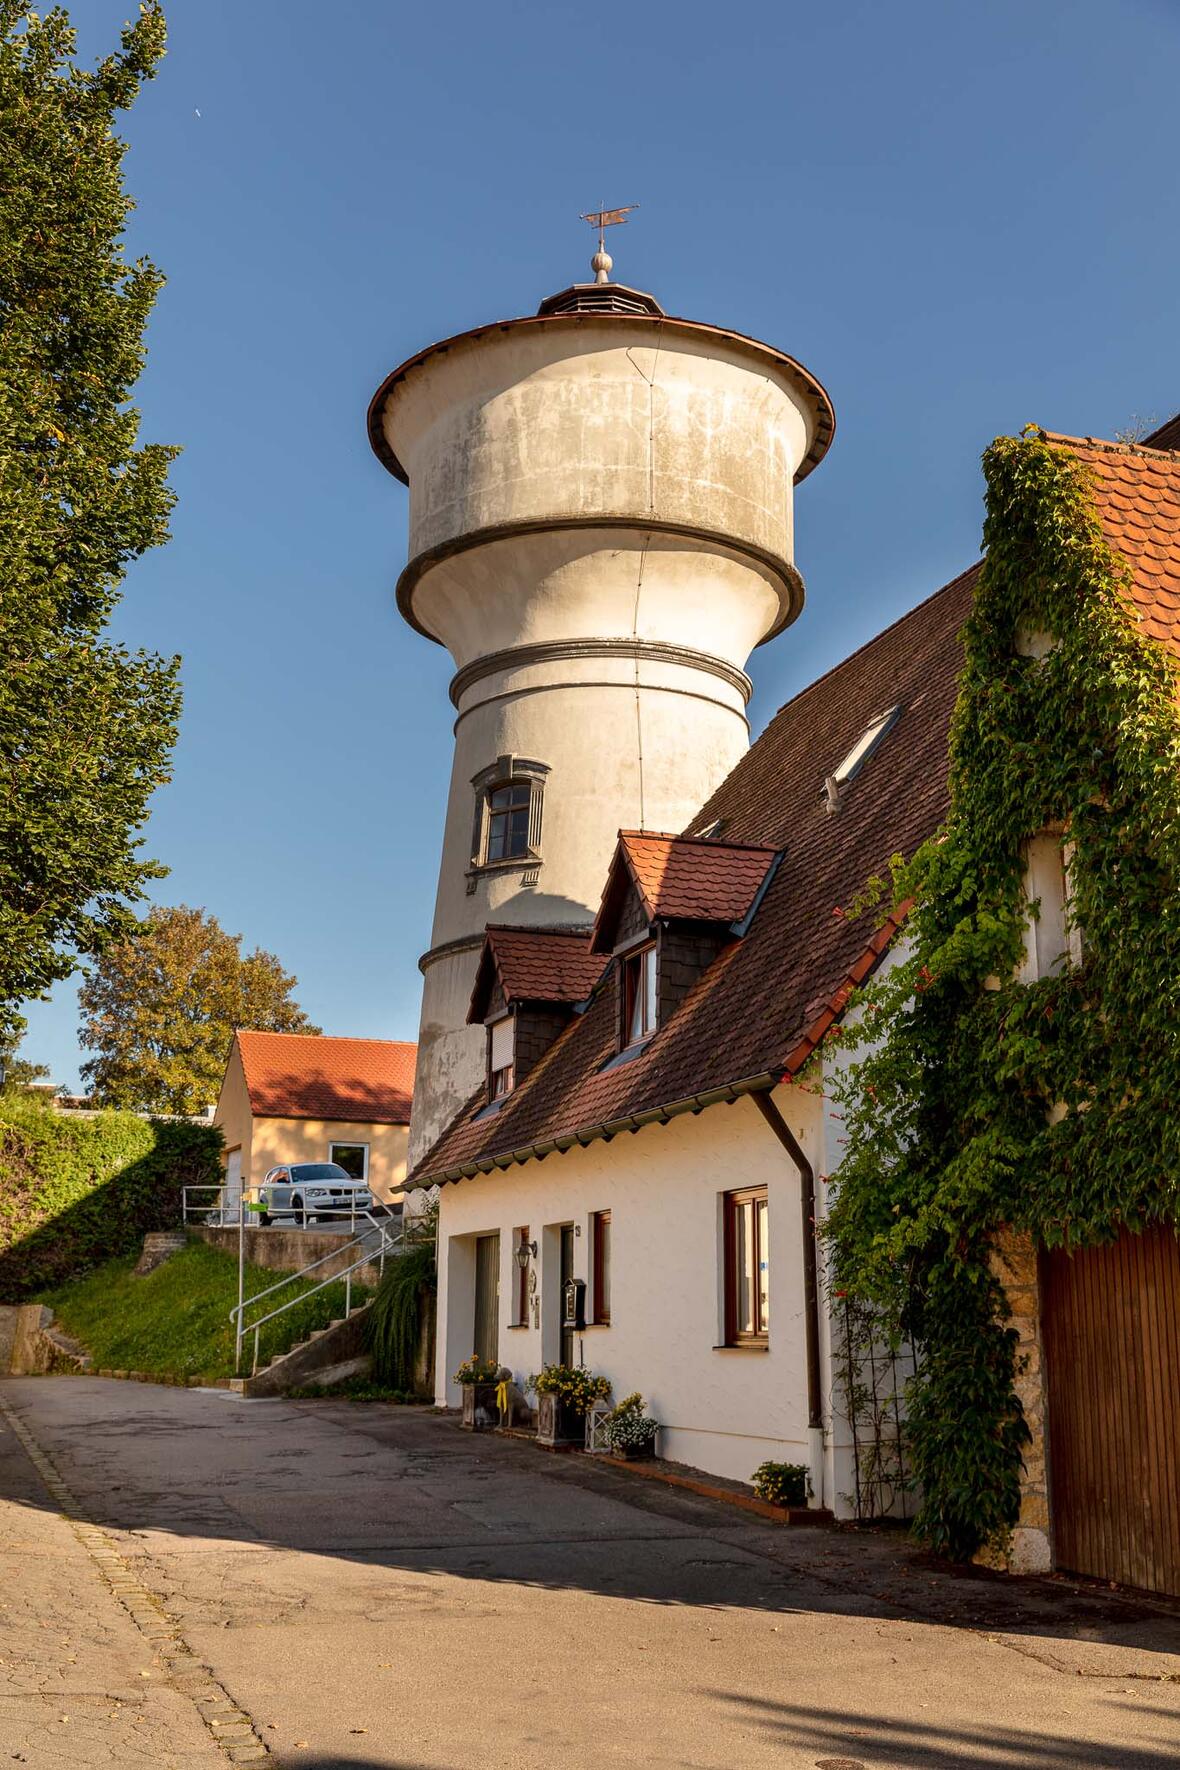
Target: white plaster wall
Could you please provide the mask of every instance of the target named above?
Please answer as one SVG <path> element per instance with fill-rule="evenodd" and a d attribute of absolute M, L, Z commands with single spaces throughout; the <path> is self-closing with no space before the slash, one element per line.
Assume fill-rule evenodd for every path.
<path fill-rule="evenodd" d="M 575 1223 L 575 1273 L 590 1282 L 590 1213 L 608 1208 L 612 1214 L 612 1324 L 588 1329 L 578 1338 L 585 1365 L 610 1377 L 616 1399 L 638 1388 L 663 1424 L 659 1454 L 722 1476 L 748 1481 L 754 1468 L 765 1459 L 809 1462 L 818 1503 L 834 1503 L 822 1456 L 812 1442 L 807 1415 L 800 1187 L 795 1167 L 753 1104 L 742 1099 L 565 1154 L 441 1187 L 439 1325 L 435 1398 L 439 1405 L 458 1405 L 462 1396 L 451 1375 L 472 1349 L 473 1311 L 473 1237 L 499 1230 L 502 1260 L 500 1357 L 520 1383 L 558 1353 L 557 1226 Z M 769 1351 L 721 1350 L 721 1195 L 728 1189 L 764 1182 L 768 1188 L 771 1316 Z M 525 1224 L 540 1246 L 541 1328 L 509 1326 L 514 1295 L 513 1232 Z M 821 1100 L 798 1089 L 779 1088 L 775 1102 L 817 1166 L 825 1142 Z"/>
<path fill-rule="evenodd" d="M 636 526 L 545 530 L 491 541 L 437 561 L 420 580 L 413 595 L 414 617 L 450 650 L 458 667 L 502 649 L 554 640 L 611 636 L 671 641 L 740 665 L 786 614 L 790 594 L 784 578 L 769 565 L 711 542 L 661 534 L 637 521 Z"/>
<path fill-rule="evenodd" d="M 389 393 L 384 410 L 385 437 L 406 468 L 411 486 L 410 541 L 412 555 L 484 526 L 606 511 L 646 513 L 732 535 L 790 559 L 793 475 L 810 445 L 813 420 L 789 375 L 769 353 L 717 334 L 686 333 L 669 324 L 582 316 L 464 338 L 413 366 Z"/>

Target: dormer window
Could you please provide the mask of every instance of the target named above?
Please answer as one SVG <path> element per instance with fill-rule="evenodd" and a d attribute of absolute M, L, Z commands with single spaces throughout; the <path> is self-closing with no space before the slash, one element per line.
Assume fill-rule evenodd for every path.
<path fill-rule="evenodd" d="M 623 1009 L 622 1041 L 624 1048 L 638 1044 L 653 1034 L 657 1024 L 657 950 L 654 941 L 621 958 Z"/>
<path fill-rule="evenodd" d="M 511 1013 L 489 1025 L 489 1100 L 497 1100 L 510 1093 L 514 1085 L 515 1057 L 515 1017 Z"/>
<path fill-rule="evenodd" d="M 475 891 L 478 872 L 485 868 L 512 867 L 536 868 L 540 862 L 543 787 L 549 769 L 545 764 L 504 755 L 472 779 L 476 797 L 468 891 Z"/>

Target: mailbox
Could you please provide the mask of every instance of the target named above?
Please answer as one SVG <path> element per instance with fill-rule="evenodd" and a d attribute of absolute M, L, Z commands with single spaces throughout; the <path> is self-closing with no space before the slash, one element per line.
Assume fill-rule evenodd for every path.
<path fill-rule="evenodd" d="M 563 1287 L 563 1306 L 562 1325 L 563 1329 L 582 1330 L 585 1326 L 585 1281 L 578 1278 L 570 1278 Z"/>

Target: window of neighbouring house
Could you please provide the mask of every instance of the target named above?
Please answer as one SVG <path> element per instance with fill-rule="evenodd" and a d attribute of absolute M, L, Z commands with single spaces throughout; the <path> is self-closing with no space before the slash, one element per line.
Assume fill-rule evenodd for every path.
<path fill-rule="evenodd" d="M 652 943 L 622 959 L 623 1004 L 622 1041 L 624 1048 L 633 1045 L 648 1037 L 657 1029 L 657 947 Z"/>
<path fill-rule="evenodd" d="M 369 1146 L 363 1143 L 354 1143 L 332 1142 L 329 1149 L 329 1160 L 336 1163 L 352 1178 L 361 1181 L 368 1180 L 368 1170 Z"/>
<path fill-rule="evenodd" d="M 724 1200 L 725 1342 L 730 1345 L 763 1344 L 767 1341 L 769 1324 L 768 1203 L 766 1188 L 751 1188 L 726 1194 Z"/>
<path fill-rule="evenodd" d="M 514 1039 L 515 1025 L 514 1016 L 506 1015 L 489 1026 L 489 1099 L 494 1100 L 502 1097 L 512 1090 L 514 1082 Z"/>
<path fill-rule="evenodd" d="M 600 1211 L 593 1214 L 591 1219 L 593 1288 L 592 1293 L 592 1322 L 598 1325 L 609 1325 L 611 1320 L 611 1211 Z"/>

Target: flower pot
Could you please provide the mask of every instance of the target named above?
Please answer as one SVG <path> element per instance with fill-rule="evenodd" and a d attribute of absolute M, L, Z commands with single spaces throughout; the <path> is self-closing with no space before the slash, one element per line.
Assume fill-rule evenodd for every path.
<path fill-rule="evenodd" d="M 464 1429 L 476 1431 L 493 1429 L 498 1423 L 497 1394 L 497 1384 L 463 1384 L 462 1389 L 462 1425 Z"/>
<path fill-rule="evenodd" d="M 583 1446 L 585 1441 L 585 1418 L 552 1393 L 544 1393 L 538 1396 L 538 1424 L 537 1439 L 539 1443 L 550 1446 L 569 1445 Z"/>
<path fill-rule="evenodd" d="M 651 1458 L 654 1454 L 655 1434 L 636 1444 L 623 1445 L 612 1449 L 612 1454 L 616 1459 L 626 1461 L 641 1460 Z"/>

